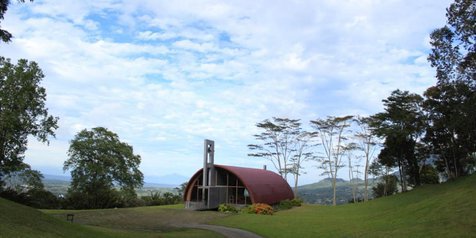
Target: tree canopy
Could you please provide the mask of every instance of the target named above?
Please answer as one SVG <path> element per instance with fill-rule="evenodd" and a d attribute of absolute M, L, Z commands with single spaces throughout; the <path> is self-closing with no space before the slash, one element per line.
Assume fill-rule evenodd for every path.
<path fill-rule="evenodd" d="M 42 142 L 48 142 L 48 136 L 55 136 L 54 131 L 58 128 L 57 123 L 59 118 L 49 115 L 48 110 L 45 105 L 46 99 L 46 90 L 39 84 L 44 76 L 37 63 L 28 61 L 24 59 L 20 59 L 16 65 L 8 59 L 0 57 L 0 177 L 11 172 L 19 170 L 24 167 L 23 164 L 24 154 L 27 148 L 28 136 L 32 135 Z"/>
<path fill-rule="evenodd" d="M 102 127 L 97 127 L 90 130 L 85 129 L 78 133 L 72 141 L 68 152 L 69 158 L 64 164 L 64 170 L 71 170 L 72 181 L 71 186 L 68 192 L 68 197 L 75 201 L 74 205 L 78 208 L 103 208 L 117 206 L 120 196 L 135 198 L 136 196 L 134 189 L 143 185 L 143 175 L 139 168 L 141 160 L 140 156 L 134 154 L 132 146 L 120 141 L 118 135 Z M 120 193 L 115 190 L 115 186 L 120 188 Z"/>

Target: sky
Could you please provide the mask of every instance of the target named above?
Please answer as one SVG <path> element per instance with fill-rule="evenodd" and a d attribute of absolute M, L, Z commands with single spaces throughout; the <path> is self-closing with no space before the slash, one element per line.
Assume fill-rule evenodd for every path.
<path fill-rule="evenodd" d="M 367 116 L 383 110 L 382 102 L 395 88 L 420 94 L 435 82 L 435 73 L 426 59 L 430 51 L 429 34 L 446 23 L 445 11 L 451 2 L 447 0 L 366 0 L 250 1 L 246 0 L 218 1 L 188 1 L 104 0 L 88 1 L 66 0 L 37 0 L 24 3 L 12 2 L 0 26 L 15 35 L 10 44 L 0 43 L 0 54 L 15 61 L 22 58 L 37 62 L 46 75 L 41 84 L 47 89 L 47 106 L 50 114 L 60 118 L 56 137 L 47 145 L 30 138 L 25 162 L 46 174 L 62 175 L 70 140 L 81 130 L 101 126 L 117 133 L 122 141 L 130 144 L 142 159 L 140 168 L 146 179 L 163 176 L 174 176 L 188 178 L 203 165 L 203 139 L 215 140 L 215 163 L 257 168 L 267 164 L 269 169 L 274 169 L 266 160 L 248 157 L 248 144 L 256 143 L 253 135 L 259 133 L 255 123 L 274 117 L 300 119 L 306 129 L 310 120 L 329 116 L 358 115 Z M 316 162 L 307 162 L 299 184 L 308 184 L 322 179 Z"/>

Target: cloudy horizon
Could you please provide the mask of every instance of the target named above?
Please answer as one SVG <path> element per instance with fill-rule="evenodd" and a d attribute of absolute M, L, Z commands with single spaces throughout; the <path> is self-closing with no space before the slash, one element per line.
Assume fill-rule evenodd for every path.
<path fill-rule="evenodd" d="M 445 12 L 451 1 L 370 0 L 362 1 L 215 1 L 130 1 L 112 0 L 90 1 L 70 1 L 36 0 L 31 3 L 11 3 L 1 26 L 15 36 L 10 44 L 0 44 L 1 55 L 15 61 L 22 58 L 37 62 L 46 75 L 42 83 L 47 91 L 47 105 L 50 114 L 60 118 L 56 139 L 51 139 L 49 146 L 30 139 L 25 162 L 46 174 L 61 174 L 70 141 L 79 130 L 102 126 L 118 134 L 121 140 L 133 146 L 135 153 L 142 156 L 141 170 L 146 178 L 174 174 L 189 177 L 202 165 L 203 139 L 214 139 L 216 147 L 215 162 L 221 164 L 260 168 L 266 163 L 271 170 L 273 166 L 264 160 L 248 157 L 247 144 L 255 143 L 253 135 L 259 132 L 254 124 L 272 117 L 284 117 L 302 120 L 305 127 L 311 119 L 345 115 L 370 115 L 382 110 L 382 102 L 395 88 L 420 94 L 435 82 L 435 73 L 426 59 L 430 51 L 429 38 L 431 31 L 445 24 Z M 314 162 L 308 162 L 300 184 L 316 182 L 322 178 Z"/>

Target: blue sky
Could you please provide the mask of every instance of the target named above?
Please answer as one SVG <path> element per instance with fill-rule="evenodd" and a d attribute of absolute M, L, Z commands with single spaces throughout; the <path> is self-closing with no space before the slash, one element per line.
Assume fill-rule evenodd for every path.
<path fill-rule="evenodd" d="M 352 114 L 369 115 L 383 110 L 381 101 L 397 88 L 418 93 L 435 83 L 434 73 L 426 59 L 430 50 L 429 41 L 430 31 L 445 24 L 445 10 L 451 1 L 420 0 L 268 1 L 127 1 L 114 0 L 75 1 L 36 0 L 22 4 L 13 1 L 1 25 L 15 36 L 11 44 L 0 44 L 0 55 L 14 59 L 24 58 L 38 62 L 46 76 L 43 83 L 47 90 L 47 106 L 51 114 L 60 117 L 56 139 L 52 139 L 49 147 L 31 139 L 25 162 L 47 174 L 62 174 L 62 164 L 66 159 L 70 140 L 82 129 L 103 126 L 117 133 L 121 139 L 134 147 L 135 152 L 142 157 L 141 169 L 146 177 L 176 174 L 189 177 L 201 166 L 203 139 L 215 139 L 216 149 L 215 162 L 222 164 L 261 168 L 266 161 L 247 157 L 247 144 L 255 142 L 252 135 L 258 133 L 255 123 L 274 116 L 302 119 L 306 126 L 311 119 Z M 300 184 L 312 183 L 320 179 L 315 162 L 308 162 Z"/>

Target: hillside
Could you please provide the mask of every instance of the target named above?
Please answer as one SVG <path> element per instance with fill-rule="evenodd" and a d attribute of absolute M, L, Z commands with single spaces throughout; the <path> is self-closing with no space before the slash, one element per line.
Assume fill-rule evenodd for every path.
<path fill-rule="evenodd" d="M 0 237 L 61 237 L 114 237 L 107 234 L 77 225 L 58 220 L 37 210 L 0 198 Z"/>
<path fill-rule="evenodd" d="M 159 224 L 167 221 L 167 217 L 160 217 L 160 222 L 154 217 L 151 219 L 149 210 L 154 214 L 160 213 L 153 210 L 153 207 L 137 208 L 144 213 L 137 215 L 141 218 L 136 226 L 127 224 L 133 224 L 135 220 L 126 219 L 130 214 L 131 209 L 113 209 L 78 211 L 46 211 L 55 215 L 51 216 L 38 210 L 25 206 L 0 198 L 0 238 L 36 238 L 40 237 L 51 238 L 63 237 L 74 238 L 102 238 L 115 237 L 124 238 L 145 237 L 143 238 L 154 237 L 222 237 L 213 232 L 203 230 L 191 229 L 180 229 L 169 227 L 165 232 L 157 228 Z M 65 221 L 65 213 L 75 213 L 75 223 L 70 223 Z M 84 217 L 84 214 L 94 214 L 90 217 Z M 166 215 L 170 218 L 172 214 L 168 213 Z M 184 211 L 184 209 L 177 209 L 177 211 Z M 104 215 L 109 212 L 111 216 Z M 86 221 L 81 222 L 82 219 Z"/>
<path fill-rule="evenodd" d="M 332 204 L 333 193 L 332 186 L 332 179 L 327 178 L 315 183 L 304 185 L 298 187 L 298 195 L 305 203 L 312 204 L 316 204 L 327 205 Z M 349 202 L 353 198 L 352 193 L 352 184 L 348 181 L 338 178 L 336 184 L 336 192 L 337 204 L 344 204 Z M 364 182 L 365 181 L 358 179 L 353 180 L 357 188 L 356 191 L 356 197 L 363 198 L 365 189 Z M 373 179 L 369 179 L 369 184 L 368 188 L 369 192 L 369 196 L 372 196 L 372 188 L 374 181 Z"/>
<path fill-rule="evenodd" d="M 272 216 L 261 216 L 242 214 L 225 218 L 215 222 L 217 224 L 249 230 L 265 237 L 411 237 L 474 237 L 476 233 L 476 178 L 476 174 L 456 181 L 435 185 L 427 185 L 413 190 L 409 192 L 388 197 L 376 199 L 366 203 L 348 204 L 334 207 L 332 206 L 308 205 L 290 210 L 279 212 Z"/>

